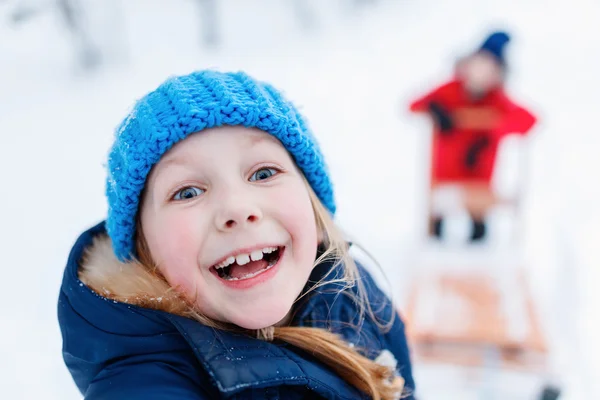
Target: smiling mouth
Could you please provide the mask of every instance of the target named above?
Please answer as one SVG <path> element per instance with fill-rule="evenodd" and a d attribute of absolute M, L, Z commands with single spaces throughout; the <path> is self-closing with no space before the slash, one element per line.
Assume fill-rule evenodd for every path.
<path fill-rule="evenodd" d="M 210 268 L 222 279 L 228 281 L 234 281 L 251 279 L 267 271 L 277 264 L 283 253 L 284 247 L 274 247 L 264 249 L 260 251 L 245 255 L 239 255 L 236 257 L 232 257 Z M 259 256 L 258 252 L 262 253 Z"/>

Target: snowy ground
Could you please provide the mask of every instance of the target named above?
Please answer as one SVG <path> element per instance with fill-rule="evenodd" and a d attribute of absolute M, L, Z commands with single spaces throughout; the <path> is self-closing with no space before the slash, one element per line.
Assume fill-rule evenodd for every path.
<path fill-rule="evenodd" d="M 104 45 L 113 45 L 112 59 L 94 73 L 75 68 L 71 44 L 55 13 L 47 12 L 15 29 L 6 20 L 17 1 L 0 2 L 0 203 L 0 237 L 5 258 L 5 284 L 1 293 L 0 398 L 76 399 L 81 398 L 62 362 L 60 333 L 56 320 L 56 300 L 66 256 L 77 234 L 106 215 L 103 162 L 115 127 L 133 101 L 171 74 L 185 73 L 197 68 L 241 69 L 283 88 L 307 115 L 327 155 L 336 184 L 340 224 L 379 259 L 400 301 L 419 240 L 426 124 L 405 112 L 408 101 L 427 87 L 448 77 L 455 57 L 477 45 L 490 28 L 508 28 L 512 33 L 510 91 L 518 100 L 532 108 L 542 119 L 530 143 L 525 239 L 525 255 L 565 389 L 565 399 L 600 398 L 600 315 L 597 311 L 600 255 L 595 228 L 600 225 L 600 192 L 595 187 L 600 170 L 598 124 L 600 5 L 593 0 L 501 0 L 424 0 L 382 1 L 352 9 L 350 1 L 254 0 L 221 0 L 219 12 L 220 46 L 212 49 L 201 45 L 201 22 L 196 2 L 147 0 L 111 1 L 85 0 L 94 14 L 93 31 Z M 463 386 L 460 370 L 430 369 L 417 365 L 416 376 L 425 398 L 448 399 L 495 398 L 493 394 Z M 512 391 L 520 383 L 506 381 L 502 398 L 518 398 Z"/>

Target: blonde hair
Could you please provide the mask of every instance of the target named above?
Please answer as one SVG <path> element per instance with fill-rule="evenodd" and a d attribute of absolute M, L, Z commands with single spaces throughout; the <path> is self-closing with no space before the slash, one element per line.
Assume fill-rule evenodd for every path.
<path fill-rule="evenodd" d="M 322 328 L 283 326 L 268 327 L 253 331 L 245 330 L 212 320 L 191 309 L 189 316 L 208 326 L 225 330 L 241 330 L 260 339 L 269 341 L 278 340 L 288 343 L 311 354 L 334 370 L 345 381 L 376 400 L 387 400 L 398 399 L 403 391 L 404 381 L 391 367 L 381 365 L 360 354 L 357 350 L 349 346 L 340 336 Z M 300 297 L 296 301 L 310 292 L 326 284 L 337 283 L 342 284 L 340 291 L 356 286 L 356 295 L 347 290 L 343 293 L 352 297 L 359 310 L 359 322 L 366 313 L 381 329 L 386 330 L 393 324 L 394 312 L 390 321 L 383 323 L 378 320 L 369 303 L 364 285 L 360 279 L 358 267 L 349 253 L 347 241 L 327 211 L 310 186 L 305 180 L 314 212 L 318 231 L 323 235 L 322 240 L 325 250 L 315 261 L 315 266 L 327 260 L 333 260 L 334 264 L 327 274 Z M 138 217 L 136 233 L 136 250 L 140 263 L 160 275 L 150 253 L 139 218 Z M 328 279 L 338 265 L 343 265 L 343 274 L 341 278 Z"/>

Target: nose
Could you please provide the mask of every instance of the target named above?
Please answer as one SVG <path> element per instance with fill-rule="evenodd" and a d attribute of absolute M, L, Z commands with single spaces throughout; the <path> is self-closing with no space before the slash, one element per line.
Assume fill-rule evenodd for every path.
<path fill-rule="evenodd" d="M 222 205 L 216 215 L 215 220 L 216 228 L 221 231 L 225 232 L 257 224 L 262 218 L 262 213 L 260 209 L 257 205 L 249 203 L 238 197 L 237 199 L 232 199 L 222 204 Z"/>

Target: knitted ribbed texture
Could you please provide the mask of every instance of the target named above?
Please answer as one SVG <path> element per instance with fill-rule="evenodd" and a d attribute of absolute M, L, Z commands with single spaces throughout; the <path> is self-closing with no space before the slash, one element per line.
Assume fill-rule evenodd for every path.
<path fill-rule="evenodd" d="M 255 127 L 275 136 L 290 153 L 323 204 L 331 213 L 335 214 L 335 204 L 332 185 L 322 154 L 315 139 L 295 107 L 270 85 L 253 79 L 244 73 L 224 73 L 206 70 L 169 79 L 137 102 L 133 109 L 117 130 L 114 143 L 109 154 L 106 194 L 108 199 L 107 231 L 112 240 L 114 252 L 119 259 L 126 260 L 135 254 L 134 243 L 135 223 L 140 197 L 150 170 L 172 146 L 192 133 L 223 125 Z"/>

